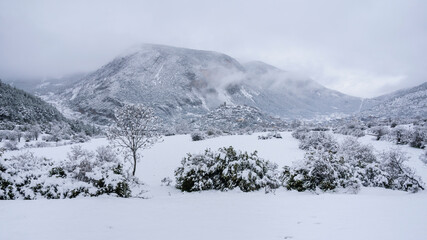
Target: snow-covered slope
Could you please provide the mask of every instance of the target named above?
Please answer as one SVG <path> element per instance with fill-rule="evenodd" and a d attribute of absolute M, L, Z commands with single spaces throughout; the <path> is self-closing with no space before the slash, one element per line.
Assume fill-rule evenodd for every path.
<path fill-rule="evenodd" d="M 20 124 L 40 124 L 43 128 L 53 123 L 60 123 L 65 124 L 67 119 L 54 107 L 37 97 L 22 90 L 17 89 L 0 81 L 0 124 L 1 128 L 5 128 L 14 127 Z"/>
<path fill-rule="evenodd" d="M 148 44 L 117 58 L 93 73 L 83 78 L 78 84 L 62 93 L 61 98 L 66 100 L 73 109 L 89 116 L 99 122 L 105 122 L 111 115 L 114 108 L 124 103 L 143 103 L 154 107 L 160 116 L 171 121 L 202 115 L 224 103 L 232 105 L 245 105 L 256 107 L 269 114 L 286 118 L 309 117 L 334 113 L 352 113 L 358 109 L 361 100 L 326 88 L 308 79 L 299 79 L 283 71 L 263 63 L 250 63 L 242 65 L 236 60 L 224 54 L 212 52 Z"/>
<path fill-rule="evenodd" d="M 363 104 L 362 110 L 360 114 L 363 116 L 386 117 L 397 118 L 415 118 L 419 117 L 426 118 L 427 114 L 427 82 L 412 88 L 400 90 L 393 93 L 370 99 L 365 100 Z"/>
<path fill-rule="evenodd" d="M 229 105 L 223 104 L 217 108 L 198 118 L 192 123 L 194 127 L 200 130 L 220 129 L 224 132 L 243 132 L 264 131 L 267 129 L 273 130 L 274 129 L 282 129 L 286 127 L 285 122 L 278 118 L 274 118 L 262 112 L 258 109 L 253 107 L 238 105 Z"/>

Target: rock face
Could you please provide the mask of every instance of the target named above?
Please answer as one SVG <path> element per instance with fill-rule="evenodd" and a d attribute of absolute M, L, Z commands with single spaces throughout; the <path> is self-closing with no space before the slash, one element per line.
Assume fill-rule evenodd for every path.
<path fill-rule="evenodd" d="M 412 119 L 420 118 L 427 119 L 427 82 L 412 88 L 400 90 L 393 93 L 370 99 L 365 100 L 361 108 L 361 112 L 359 114 L 364 117 L 389 118 L 397 119 L 401 118 Z"/>
<path fill-rule="evenodd" d="M 62 92 L 60 97 L 71 108 L 85 115 L 98 123 L 107 123 L 112 116 L 113 110 L 124 103 L 142 103 L 152 106 L 160 117 L 171 123 L 204 115 L 224 103 L 228 105 L 245 105 L 257 108 L 270 115 L 285 118 L 310 118 L 320 115 L 325 115 L 337 113 L 351 114 L 359 109 L 361 100 L 326 88 L 308 79 L 300 79 L 272 66 L 259 62 L 254 62 L 242 64 L 229 56 L 220 53 L 180 48 L 158 45 L 143 45 L 137 49 L 115 59 L 98 70 L 82 78 L 78 83 Z"/>

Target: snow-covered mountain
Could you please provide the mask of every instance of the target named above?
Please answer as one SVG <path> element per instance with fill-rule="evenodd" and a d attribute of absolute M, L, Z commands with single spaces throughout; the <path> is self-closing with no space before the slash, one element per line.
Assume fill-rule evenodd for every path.
<path fill-rule="evenodd" d="M 420 118 L 427 118 L 427 82 L 422 84 L 412 88 L 400 90 L 395 92 L 374 98 L 365 100 L 361 109 L 360 115 L 366 117 L 368 116 L 384 118 L 405 118 L 409 119 Z"/>
<path fill-rule="evenodd" d="M 326 88 L 309 79 L 299 78 L 279 69 L 261 62 L 254 62 L 242 64 L 231 57 L 221 53 L 172 47 L 168 46 L 146 44 L 115 59 L 91 74 L 84 77 L 78 83 L 62 92 L 60 98 L 71 108 L 85 115 L 98 122 L 107 122 L 112 115 L 114 108 L 124 103 L 142 103 L 147 104 L 155 108 L 158 115 L 170 121 L 201 116 L 225 102 L 229 105 L 245 105 L 258 108 L 268 114 L 284 118 L 310 118 L 320 115 L 326 115 L 336 113 L 350 114 L 359 109 L 361 100 Z"/>

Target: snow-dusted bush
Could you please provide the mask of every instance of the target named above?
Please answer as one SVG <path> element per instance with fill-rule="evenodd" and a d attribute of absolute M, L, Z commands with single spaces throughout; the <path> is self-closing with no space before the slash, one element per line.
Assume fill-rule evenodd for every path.
<path fill-rule="evenodd" d="M 387 174 L 388 186 L 385 186 L 388 188 L 407 191 L 416 192 L 420 190 L 424 190 L 424 185 L 420 178 L 416 176 L 413 170 L 404 164 L 408 159 L 406 154 L 397 149 L 393 149 L 391 150 L 380 154 L 380 159 L 381 167 Z"/>
<path fill-rule="evenodd" d="M 377 126 L 370 128 L 369 131 L 372 135 L 376 136 L 376 139 L 377 141 L 382 139 L 389 133 L 389 129 L 387 127 L 381 126 Z"/>
<path fill-rule="evenodd" d="M 176 169 L 175 173 L 177 188 L 183 191 L 198 191 L 215 189 L 216 190 L 230 190 L 238 187 L 245 192 L 257 190 L 266 187 L 273 189 L 277 188 L 279 185 L 277 178 L 277 165 L 258 157 L 257 152 L 249 154 L 246 152 L 238 152 L 231 147 L 226 148 L 222 148 L 215 152 L 208 149 L 203 154 L 189 155 L 181 161 L 182 166 Z"/>
<path fill-rule="evenodd" d="M 292 132 L 292 136 L 296 139 L 300 140 L 306 136 L 309 131 L 310 133 L 310 129 L 309 129 L 305 127 L 299 127 L 297 128 Z"/>
<path fill-rule="evenodd" d="M 363 186 L 368 187 L 386 187 L 387 185 L 386 173 L 382 170 L 380 164 L 377 160 L 373 147 L 370 145 L 364 145 L 358 142 L 356 138 L 347 138 L 341 143 L 339 148 L 337 154 L 342 158 L 351 166 L 353 174 L 359 180 Z"/>
<path fill-rule="evenodd" d="M 412 133 L 411 138 L 409 145 L 412 147 L 417 148 L 424 149 L 426 144 L 427 144 L 427 128 L 425 127 L 415 127 Z"/>
<path fill-rule="evenodd" d="M 265 135 L 262 135 L 258 136 L 258 139 L 261 140 L 266 140 L 274 138 L 281 139 L 282 139 L 282 137 L 280 133 L 275 132 L 273 133 L 274 132 L 270 132 Z"/>
<path fill-rule="evenodd" d="M 356 137 L 361 137 L 365 136 L 365 131 L 364 127 L 361 126 L 356 124 L 349 124 L 338 128 L 334 130 L 334 133 L 340 133 L 338 134 L 348 135 Z"/>
<path fill-rule="evenodd" d="M 411 142 L 412 134 L 412 130 L 408 128 L 402 126 L 398 126 L 394 128 L 385 136 L 386 141 L 387 140 L 393 142 L 397 144 L 408 144 Z"/>
<path fill-rule="evenodd" d="M 53 135 L 46 135 L 42 136 L 42 140 L 48 142 L 58 142 L 62 140 L 62 138 L 59 134 L 55 134 Z"/>
<path fill-rule="evenodd" d="M 427 150 L 425 150 L 420 156 L 420 160 L 426 164 L 427 164 Z"/>
<path fill-rule="evenodd" d="M 288 190 L 307 191 L 315 191 L 319 190 L 324 191 L 333 191 L 339 189 L 345 189 L 346 192 L 357 193 L 360 187 L 359 181 L 354 177 L 351 165 L 345 162 L 344 158 L 340 157 L 336 154 L 330 151 L 311 149 L 305 156 L 303 160 L 295 163 L 293 167 L 285 167 L 281 179 L 283 184 Z"/>
<path fill-rule="evenodd" d="M 101 146 L 96 149 L 96 155 L 95 155 L 97 163 L 98 162 L 112 162 L 119 163 L 119 160 L 116 153 L 113 151 L 111 147 L 103 146 Z"/>
<path fill-rule="evenodd" d="M 299 148 L 303 150 L 308 150 L 313 149 L 325 151 L 329 151 L 336 152 L 338 148 L 338 143 L 333 136 L 334 135 L 324 132 L 309 132 L 305 134 L 299 139 L 300 141 Z"/>
<path fill-rule="evenodd" d="M 200 132 L 195 132 L 197 133 L 192 133 L 191 136 L 192 141 L 200 141 L 205 139 L 206 137 L 206 135 L 204 133 Z"/>
<path fill-rule="evenodd" d="M 224 135 L 223 134 L 223 132 L 221 130 L 212 128 L 210 130 L 209 128 L 206 132 L 206 136 L 210 138 L 220 136 Z"/>
<path fill-rule="evenodd" d="M 18 139 L 18 133 L 15 131 L 8 131 L 7 135 L 7 139 L 11 141 L 17 141 Z"/>
<path fill-rule="evenodd" d="M 403 163 L 408 159 L 405 154 L 397 150 L 392 150 L 381 154 L 379 158 L 375 155 L 372 146 L 360 144 L 356 138 L 347 138 L 339 146 L 336 151 L 325 150 L 324 148 L 311 148 L 306 154 L 303 160 L 295 163 L 292 167 L 285 167 L 281 177 L 284 186 L 289 190 L 306 191 L 315 191 L 318 189 L 324 191 L 339 189 L 343 188 L 351 192 L 355 192 L 359 189 L 360 185 L 367 187 L 381 187 L 391 189 L 415 192 L 424 188 L 422 183 L 419 177 L 415 176 L 413 171 Z"/>
<path fill-rule="evenodd" d="M 84 150 L 79 147 L 74 147 L 66 159 L 61 162 L 55 163 L 49 159 L 37 157 L 28 152 L 8 159 L 0 159 L 0 199 L 29 199 L 46 198 L 50 199 L 69 198 L 73 198 L 79 196 L 97 196 L 105 194 L 121 197 L 139 196 L 141 184 L 136 178 L 131 177 L 123 170 L 123 166 L 116 158 L 111 157 L 111 153 L 104 149 L 98 149 L 97 154 Z"/>
<path fill-rule="evenodd" d="M 8 131 L 2 130 L 0 130 L 0 142 L 1 142 L 5 139 L 7 139 Z"/>
<path fill-rule="evenodd" d="M 191 135 L 192 142 L 193 141 L 199 141 L 207 139 L 213 138 L 224 135 L 224 134 L 221 130 L 217 130 L 212 128 L 212 129 L 207 130 L 204 132 L 193 132 Z M 237 131 L 236 133 L 238 133 Z"/>
<path fill-rule="evenodd" d="M 161 185 L 164 186 L 170 186 L 171 182 L 172 184 L 172 179 L 168 178 L 170 177 L 166 177 L 161 180 Z"/>
<path fill-rule="evenodd" d="M 76 134 L 71 137 L 72 142 L 78 143 L 82 143 L 86 142 L 90 139 L 85 133 L 81 132 L 77 134 Z"/>
<path fill-rule="evenodd" d="M 5 150 L 14 151 L 12 150 L 17 150 L 19 149 L 17 145 L 17 142 L 13 140 L 9 140 L 9 141 L 4 142 L 3 147 Z"/>

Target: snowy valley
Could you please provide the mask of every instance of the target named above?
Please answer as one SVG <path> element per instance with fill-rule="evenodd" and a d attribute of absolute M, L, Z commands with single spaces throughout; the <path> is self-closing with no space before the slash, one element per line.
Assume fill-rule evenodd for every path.
<path fill-rule="evenodd" d="M 197 239 L 422 239 L 427 233 L 423 219 L 427 216 L 427 149 L 427 83 L 378 97 L 365 99 L 347 95 L 325 87 L 307 77 L 300 76 L 261 62 L 242 62 L 222 53 L 150 44 L 144 44 L 117 57 L 94 72 L 51 81 L 47 80 L 40 84 L 10 81 L 0 82 L 0 239 Z"/>

